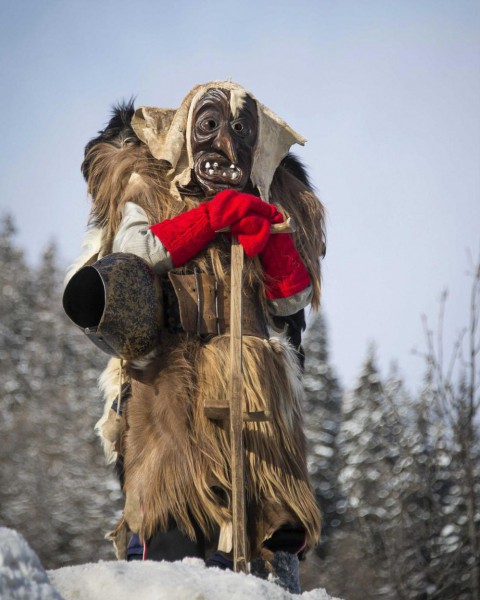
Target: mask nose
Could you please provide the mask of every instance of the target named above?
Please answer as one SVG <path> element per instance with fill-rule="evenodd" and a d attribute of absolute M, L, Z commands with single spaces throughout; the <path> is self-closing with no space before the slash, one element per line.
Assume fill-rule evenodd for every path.
<path fill-rule="evenodd" d="M 235 146 L 231 136 L 228 129 L 228 124 L 224 124 L 219 130 L 217 135 L 212 145 L 214 148 L 224 154 L 233 163 L 237 163 L 237 156 Z"/>

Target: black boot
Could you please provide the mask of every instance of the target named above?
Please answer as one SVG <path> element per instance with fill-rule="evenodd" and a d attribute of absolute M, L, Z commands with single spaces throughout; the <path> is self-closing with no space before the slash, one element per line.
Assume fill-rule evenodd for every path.
<path fill-rule="evenodd" d="M 305 550 L 306 538 L 306 532 L 301 526 L 291 525 L 286 525 L 275 532 L 263 545 L 266 549 L 273 553 L 273 558 L 267 563 L 260 556 L 252 562 L 251 573 L 259 577 L 265 579 L 272 577 L 273 581 L 291 593 L 297 594 L 301 593 L 299 569 L 299 558 Z"/>
<path fill-rule="evenodd" d="M 205 561 L 206 567 L 216 567 L 222 570 L 233 570 L 233 561 L 231 557 L 220 551 L 217 551 Z"/>
<path fill-rule="evenodd" d="M 175 523 L 171 523 L 167 531 L 160 531 L 156 533 L 147 541 L 146 546 L 145 559 L 159 561 L 163 560 L 171 562 L 181 560 L 186 557 L 192 557 L 205 558 L 205 540 L 203 534 L 197 526 L 195 530 L 197 541 L 193 541 L 183 532 L 178 527 Z"/>

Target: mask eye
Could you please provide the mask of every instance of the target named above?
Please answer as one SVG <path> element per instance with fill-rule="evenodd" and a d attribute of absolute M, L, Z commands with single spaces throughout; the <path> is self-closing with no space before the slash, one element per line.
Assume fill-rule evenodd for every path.
<path fill-rule="evenodd" d="M 247 124 L 242 121 L 238 120 L 239 121 L 234 121 L 231 126 L 235 133 L 241 137 L 247 137 L 249 134 L 249 129 L 247 125 Z"/>
<path fill-rule="evenodd" d="M 217 121 L 213 118 L 210 117 L 205 119 L 200 123 L 200 129 L 204 132 L 208 133 L 213 131 L 217 129 L 218 125 Z"/>

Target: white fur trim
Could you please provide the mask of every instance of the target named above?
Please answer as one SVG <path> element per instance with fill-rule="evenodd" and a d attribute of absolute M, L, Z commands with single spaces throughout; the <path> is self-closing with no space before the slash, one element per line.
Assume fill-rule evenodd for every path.
<path fill-rule="evenodd" d="M 270 314 L 274 316 L 287 316 L 292 315 L 308 305 L 311 301 L 313 293 L 313 289 L 310 284 L 308 287 L 294 295 L 288 297 L 280 298 L 273 300 L 267 299 L 267 307 Z"/>
<path fill-rule="evenodd" d="M 102 441 L 104 452 L 107 464 L 115 462 L 117 458 L 117 453 L 114 447 L 114 443 L 104 437 L 102 429 L 108 418 L 112 405 L 113 401 L 118 394 L 119 390 L 119 379 L 120 359 L 111 358 L 106 368 L 99 377 L 99 386 L 104 398 L 104 411 L 102 416 L 95 426 L 95 431 Z"/>
<path fill-rule="evenodd" d="M 102 236 L 102 229 L 96 227 L 90 229 L 87 231 L 83 241 L 81 254 L 67 270 L 64 282 L 65 287 L 71 278 L 91 257 L 100 252 Z"/>
<path fill-rule="evenodd" d="M 217 545 L 218 550 L 229 554 L 232 550 L 233 542 L 233 523 L 230 521 L 222 523 L 220 530 L 218 546 Z"/>

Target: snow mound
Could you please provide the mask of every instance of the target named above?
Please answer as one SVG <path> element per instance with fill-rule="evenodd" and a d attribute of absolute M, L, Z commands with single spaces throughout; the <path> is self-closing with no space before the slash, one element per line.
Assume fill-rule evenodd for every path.
<path fill-rule="evenodd" d="M 47 575 L 36 554 L 30 547 L 24 538 L 15 531 L 4 527 L 0 527 L 0 599 L 5 600 L 62 600 L 61 596 L 51 585 Z"/>
<path fill-rule="evenodd" d="M 262 580 L 254 576 L 222 571 L 216 568 L 207 568 L 201 559 L 187 558 L 182 561 L 172 563 L 148 561 L 134 561 L 128 563 L 124 561 L 104 562 L 63 568 L 49 572 L 50 581 L 61 593 L 66 600 L 130 600 L 138 596 L 145 600 L 289 600 L 293 599 L 312 600 L 335 600 L 324 591 L 319 589 L 299 595 L 293 595 L 271 582 Z"/>
<path fill-rule="evenodd" d="M 124 561 L 99 562 L 57 569 L 46 572 L 35 553 L 22 536 L 13 530 L 0 527 L 0 600 L 128 600 L 139 597 L 143 600 L 303 600 L 336 600 L 320 588 L 300 595 L 292 595 L 274 583 L 250 575 L 238 574 L 213 568 L 207 568 L 202 560 L 193 558 L 174 563 L 145 561 L 135 561 L 128 563 Z"/>

